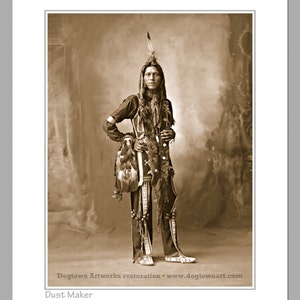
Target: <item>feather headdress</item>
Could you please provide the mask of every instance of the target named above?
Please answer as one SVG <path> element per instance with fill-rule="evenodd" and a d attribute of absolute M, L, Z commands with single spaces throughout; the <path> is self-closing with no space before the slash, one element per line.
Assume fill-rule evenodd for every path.
<path fill-rule="evenodd" d="M 147 36 L 148 48 L 149 56 L 148 61 L 156 61 L 155 50 L 154 50 L 150 35 L 149 31 L 148 33 L 147 31 Z"/>
<path fill-rule="evenodd" d="M 149 56 L 147 60 L 143 66 L 141 71 L 140 78 L 139 91 L 139 95 L 140 99 L 144 98 L 145 91 L 146 85 L 145 87 L 143 76 L 144 78 L 144 73 L 147 67 L 150 66 L 155 66 L 158 70 L 162 79 L 161 84 L 160 91 L 161 89 L 161 94 L 160 98 L 165 100 L 166 96 L 165 83 L 164 74 L 162 68 L 157 61 L 156 53 L 155 52 L 149 32 L 147 32 L 147 38 L 148 52 Z"/>

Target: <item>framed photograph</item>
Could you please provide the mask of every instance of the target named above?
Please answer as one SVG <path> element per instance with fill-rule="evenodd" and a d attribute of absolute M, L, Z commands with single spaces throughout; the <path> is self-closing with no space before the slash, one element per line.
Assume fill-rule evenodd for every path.
<path fill-rule="evenodd" d="M 48 184 L 47 203 L 48 210 L 47 277 L 49 287 L 141 287 L 253 287 L 253 106 L 253 12 L 217 12 L 103 13 L 70 13 L 46 12 L 48 33 L 47 52 L 47 135 L 48 162 L 47 167 Z M 116 155 L 128 131 L 132 139 L 133 161 L 137 156 L 139 143 L 143 144 L 145 176 L 150 176 L 148 185 L 117 191 L 126 180 L 115 187 L 115 180 L 131 171 L 132 166 L 120 166 L 122 172 L 114 175 Z M 157 65 L 162 68 L 164 81 L 155 91 L 145 83 L 147 72 L 157 71 Z M 165 128 L 171 128 L 176 134 L 167 145 L 163 139 L 154 140 L 162 135 Z M 165 102 L 171 107 L 168 113 L 173 115 L 168 127 L 164 124 Z M 121 158 L 126 165 L 130 162 L 124 149 Z M 154 100 L 158 102 L 158 118 L 152 108 Z M 165 193 L 170 185 L 175 193 L 175 198 Z M 173 173 L 165 180 L 164 173 L 170 171 L 171 165 Z M 141 116 L 149 104 L 150 109 L 146 117 Z M 148 189 L 148 195 L 143 199 L 143 188 Z M 175 254 L 170 263 L 166 257 Z M 152 154 L 150 147 L 159 153 Z M 152 127 L 146 127 L 150 120 Z M 155 83 L 155 73 L 151 79 Z M 135 129 L 143 124 L 143 129 Z M 168 153 L 162 151 L 168 147 Z"/>
<path fill-rule="evenodd" d="M 14 282 L 21 288 L 16 293 L 16 300 L 30 294 L 32 299 L 74 298 L 93 299 L 113 294 L 130 293 L 147 298 L 170 294 L 176 298 L 184 294 L 217 298 L 222 289 L 224 299 L 260 299 L 270 293 L 270 286 L 277 286 L 276 297 L 286 298 L 286 178 L 285 163 L 286 152 L 284 145 L 286 138 L 286 2 L 275 1 L 272 16 L 263 4 L 224 5 L 219 1 L 191 8 L 154 6 L 150 9 L 142 5 L 130 10 L 119 5 L 112 7 L 81 3 L 50 5 L 42 4 L 31 9 L 17 1 L 14 8 L 14 83 L 15 155 L 14 238 Z M 276 33 L 277 46 L 271 47 L 268 40 Z M 30 148 L 24 147 L 24 136 L 30 137 Z M 278 176 L 273 171 L 275 163 Z"/>

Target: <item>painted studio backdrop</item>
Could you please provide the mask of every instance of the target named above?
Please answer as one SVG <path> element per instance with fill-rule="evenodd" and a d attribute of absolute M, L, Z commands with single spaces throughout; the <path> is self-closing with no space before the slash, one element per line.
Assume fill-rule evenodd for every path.
<path fill-rule="evenodd" d="M 130 231 L 130 210 L 129 195 L 124 194 L 122 202 L 118 202 L 112 198 L 114 183 L 114 160 L 119 145 L 107 139 L 102 127 L 105 120 L 127 96 L 138 92 L 140 69 L 148 57 L 147 34 L 149 30 L 158 60 L 165 73 L 167 96 L 172 102 L 175 121 L 176 140 L 169 145 L 175 173 L 174 182 L 178 197 L 178 226 L 181 233 L 210 226 L 226 228 L 251 226 L 252 218 L 252 43 L 252 14 L 145 14 L 141 13 L 131 14 L 50 14 L 48 16 L 48 97 L 47 101 L 48 115 L 48 200 L 48 224 L 62 224 L 70 230 L 94 234 L 119 230 L 123 227 Z M 49 227 L 48 240 L 54 239 L 59 232 Z M 119 126 L 121 131 L 131 131 L 130 121 Z"/>

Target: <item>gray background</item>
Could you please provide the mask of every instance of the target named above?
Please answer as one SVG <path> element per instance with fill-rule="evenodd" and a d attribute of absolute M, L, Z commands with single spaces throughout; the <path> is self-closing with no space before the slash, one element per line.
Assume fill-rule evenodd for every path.
<path fill-rule="evenodd" d="M 1 90 L 0 113 L 1 159 L 1 186 L 1 196 L 0 207 L 1 215 L 0 219 L 1 249 L 1 269 L 0 273 L 1 287 L 1 297 L 4 299 L 12 299 L 12 2 L 8 0 L 0 2 L 0 31 L 1 39 L 0 72 Z"/>
<path fill-rule="evenodd" d="M 288 281 L 289 295 L 289 299 L 299 299 L 299 290 L 298 277 L 300 264 L 299 263 L 299 253 L 300 249 L 299 242 L 299 234 L 298 229 L 300 225 L 299 222 L 299 209 L 300 211 L 299 198 L 300 191 L 299 186 L 299 167 L 300 169 L 299 156 L 300 147 L 299 138 L 299 117 L 298 113 L 300 108 L 298 99 L 299 73 L 300 64 L 299 59 L 300 44 L 299 41 L 299 17 L 298 13 L 299 9 L 299 2 L 290 0 L 289 2 L 289 28 L 288 37 L 289 41 L 288 48 L 288 65 L 289 69 L 288 88 L 289 89 L 288 116 L 288 187 L 289 218 L 288 231 L 288 258 L 289 276 Z"/>

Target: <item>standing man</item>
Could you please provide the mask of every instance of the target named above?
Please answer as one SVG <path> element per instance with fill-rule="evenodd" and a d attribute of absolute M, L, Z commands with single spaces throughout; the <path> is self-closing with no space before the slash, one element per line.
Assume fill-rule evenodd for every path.
<path fill-rule="evenodd" d="M 152 256 L 152 201 L 155 196 L 157 200 L 158 222 L 160 227 L 165 258 L 165 262 L 194 263 L 196 258 L 184 256 L 178 245 L 175 216 L 176 216 L 176 208 L 175 204 L 177 196 L 173 186 L 173 180 L 174 172 L 169 153 L 169 142 L 175 138 L 175 133 L 172 127 L 174 123 L 171 101 L 166 98 L 165 80 L 163 71 L 154 54 L 149 34 L 148 35 L 148 44 L 151 55 L 141 69 L 140 78 L 139 93 L 127 97 L 119 107 L 107 118 L 104 129 L 108 136 L 114 141 L 122 143 L 123 147 L 130 146 L 135 150 L 129 153 L 134 153 L 130 164 L 126 163 L 121 176 L 116 175 L 116 181 L 120 182 L 126 177 L 127 171 L 136 169 L 138 176 L 137 184 L 125 185 L 134 187 L 131 191 L 131 207 L 133 254 L 133 262 L 137 261 L 139 264 L 149 266 L 154 264 Z M 133 135 L 125 134 L 119 131 L 116 124 L 121 122 L 125 119 L 130 119 L 133 127 Z M 120 187 L 124 186 L 122 182 L 117 187 L 117 193 L 122 193 Z M 122 162 L 122 158 L 116 162 L 117 168 Z"/>

